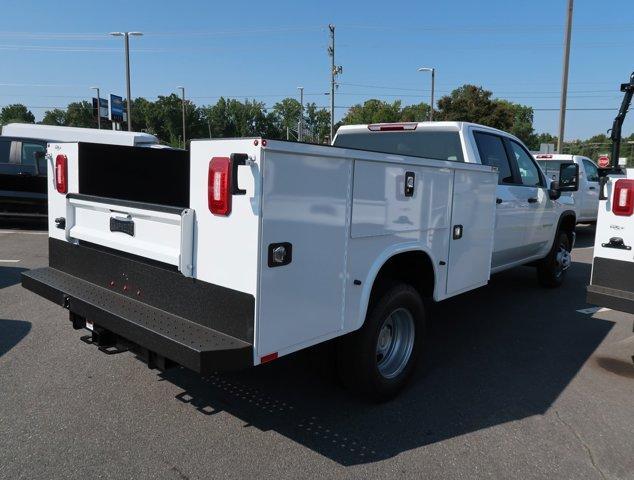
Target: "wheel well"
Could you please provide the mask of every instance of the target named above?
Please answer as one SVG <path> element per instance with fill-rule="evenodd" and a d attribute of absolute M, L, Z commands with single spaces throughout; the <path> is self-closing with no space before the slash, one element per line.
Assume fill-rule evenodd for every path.
<path fill-rule="evenodd" d="M 371 303 L 380 297 L 382 293 L 396 283 L 402 282 L 412 285 L 420 294 L 422 298 L 428 298 L 433 296 L 434 288 L 434 271 L 431 259 L 427 254 L 421 251 L 410 251 L 395 255 L 388 259 L 383 265 L 379 271 L 374 281 L 370 297 Z"/>
<path fill-rule="evenodd" d="M 576 223 L 576 218 L 575 214 L 571 212 L 563 215 L 560 221 L 559 230 L 565 232 L 567 235 L 571 244 L 572 244 L 573 240 L 573 232 L 575 231 Z"/>

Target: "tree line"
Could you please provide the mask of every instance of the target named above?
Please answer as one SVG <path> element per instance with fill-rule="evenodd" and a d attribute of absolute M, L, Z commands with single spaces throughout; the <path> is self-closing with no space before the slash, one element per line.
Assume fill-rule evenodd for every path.
<path fill-rule="evenodd" d="M 276 103 L 270 109 L 262 102 L 252 99 L 240 100 L 221 97 L 215 104 L 198 106 L 188 99 L 185 103 L 187 139 L 259 136 L 274 139 L 297 139 L 299 121 L 302 111 L 300 102 L 293 98 L 286 98 Z M 476 85 L 463 85 L 438 100 L 434 113 L 434 121 L 466 121 L 486 125 L 512 133 L 519 138 L 532 150 L 538 150 L 541 143 L 557 143 L 557 138 L 547 133 L 536 133 L 533 127 L 533 107 L 494 98 L 492 92 Z M 154 134 L 164 143 L 177 147 L 182 145 L 182 100 L 178 95 L 172 94 L 153 101 L 140 97 L 132 101 L 132 130 Z M 400 100 L 389 102 L 377 99 L 370 99 L 361 104 L 353 105 L 336 125 L 388 122 L 423 121 L 429 119 L 430 107 L 426 102 L 404 106 Z M 98 128 L 91 101 L 70 102 L 65 109 L 56 108 L 45 111 L 41 124 Z M 308 102 L 303 111 L 303 141 L 317 143 L 329 142 L 330 111 Z M 597 135 L 584 141 L 565 142 L 564 152 L 596 158 L 599 153 L 610 151 L 609 139 L 604 135 Z M 35 123 L 35 116 L 22 103 L 4 106 L 0 112 L 0 125 L 12 122 Z M 110 122 L 102 120 L 102 128 L 111 128 Z M 631 153 L 624 144 L 623 155 Z M 634 140 L 634 133 L 625 142 Z"/>

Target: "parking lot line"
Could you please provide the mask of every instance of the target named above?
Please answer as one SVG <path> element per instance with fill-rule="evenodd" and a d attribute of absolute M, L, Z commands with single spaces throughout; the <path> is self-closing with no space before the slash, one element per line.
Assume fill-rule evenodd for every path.
<path fill-rule="evenodd" d="M 18 259 L 0 259 L 0 263 L 17 263 L 21 261 Z"/>
<path fill-rule="evenodd" d="M 39 231 L 17 230 L 8 230 L 4 229 L 6 230 L 0 230 L 0 234 L 17 234 L 36 235 L 48 235 L 48 231 Z"/>
<path fill-rule="evenodd" d="M 598 307 L 591 307 L 589 308 L 575 310 L 579 313 L 591 315 L 600 312 L 604 312 L 612 310 L 608 308 Z"/>

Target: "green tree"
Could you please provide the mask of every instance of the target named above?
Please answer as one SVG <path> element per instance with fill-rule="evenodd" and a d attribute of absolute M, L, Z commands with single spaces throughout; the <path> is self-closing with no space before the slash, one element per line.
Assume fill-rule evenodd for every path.
<path fill-rule="evenodd" d="M 46 125 L 50 125 L 63 126 L 67 125 L 66 111 L 57 108 L 55 109 L 46 111 L 42 120 L 40 123 Z"/>
<path fill-rule="evenodd" d="M 506 131 L 510 131 L 515 121 L 515 117 L 513 109 L 509 107 L 508 102 L 495 101 L 491 99 L 492 92 L 482 89 L 484 88 L 471 85 L 465 85 L 452 91 L 450 95 L 440 98 L 438 102 L 438 120 L 473 122 L 497 128 Z"/>
<path fill-rule="evenodd" d="M 92 103 L 85 101 L 73 102 L 69 104 L 66 110 L 66 125 L 73 127 L 97 128 L 97 123 L 96 119 L 93 115 Z"/>
<path fill-rule="evenodd" d="M 292 134 L 295 138 L 301 113 L 301 106 L 300 102 L 293 98 L 286 98 L 281 101 L 276 103 L 273 107 L 273 112 L 277 123 L 277 127 L 282 133 L 282 135 L 286 136 L 288 132 L 296 132 Z"/>
<path fill-rule="evenodd" d="M 534 112 L 532 107 L 514 103 L 503 100 L 493 100 L 503 106 L 509 108 L 513 114 L 513 123 L 508 131 L 524 142 L 532 150 L 536 142 L 536 136 L 533 127 Z"/>
<path fill-rule="evenodd" d="M 347 125 L 352 124 L 365 124 L 391 122 L 396 122 L 400 120 L 401 116 L 401 101 L 397 100 L 391 103 L 376 99 L 371 99 L 364 102 L 363 105 L 359 104 L 352 106 L 343 118 L 341 124 Z"/>
<path fill-rule="evenodd" d="M 330 128 L 330 112 L 325 109 L 319 109 L 315 103 L 308 103 L 305 108 L 305 123 L 306 129 L 310 132 L 308 138 L 305 140 L 315 143 L 322 143 L 328 137 Z"/>
<path fill-rule="evenodd" d="M 35 123 L 35 118 L 32 112 L 28 110 L 26 106 L 22 104 L 12 104 L 2 108 L 0 111 L 0 125 L 17 122 L 18 123 Z"/>
<path fill-rule="evenodd" d="M 419 104 L 404 106 L 400 114 L 400 121 L 409 122 L 420 122 L 429 120 L 430 106 L 424 102 Z"/>

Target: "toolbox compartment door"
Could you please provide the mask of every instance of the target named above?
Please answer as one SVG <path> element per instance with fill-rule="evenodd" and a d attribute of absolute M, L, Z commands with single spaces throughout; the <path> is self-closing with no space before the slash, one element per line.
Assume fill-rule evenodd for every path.
<path fill-rule="evenodd" d="M 65 228 L 66 239 L 71 242 L 82 241 L 175 266 L 186 276 L 193 276 L 192 257 L 194 237 L 194 213 L 192 209 L 75 194 L 68 194 Z"/>
<path fill-rule="evenodd" d="M 490 278 L 491 262 L 494 239 L 495 221 L 495 199 L 497 183 L 497 172 L 474 170 L 455 169 L 454 174 L 452 210 L 449 237 L 449 255 L 446 291 L 448 297 L 486 284 Z"/>

